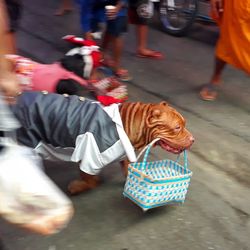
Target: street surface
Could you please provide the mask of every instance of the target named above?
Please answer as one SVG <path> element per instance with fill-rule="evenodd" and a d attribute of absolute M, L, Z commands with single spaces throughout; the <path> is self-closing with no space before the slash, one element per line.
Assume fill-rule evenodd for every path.
<path fill-rule="evenodd" d="M 217 28 L 211 25 L 197 24 L 193 27 L 188 36 L 180 38 L 172 37 L 161 31 L 156 17 L 150 30 L 149 46 L 165 53 L 166 58 L 162 61 L 135 58 L 135 38 L 134 27 L 130 27 L 129 32 L 126 36 L 123 64 L 130 72 L 134 80 L 128 84 L 130 101 L 157 102 L 165 100 L 175 107 L 187 119 L 187 127 L 193 134 L 196 140 L 188 155 L 190 168 L 194 172 L 185 205 L 177 206 L 167 206 L 151 210 L 146 213 L 122 196 L 124 180 L 118 163 L 107 166 L 101 174 L 102 185 L 90 192 L 72 198 L 75 208 L 75 216 L 66 229 L 54 236 L 46 237 L 35 235 L 14 227 L 1 220 L 0 234 L 8 250 L 200 250 L 250 250 L 250 133 L 249 129 L 250 119 L 250 80 L 244 73 L 230 67 L 224 71 L 224 82 L 218 99 L 214 102 L 204 102 L 199 98 L 198 93 L 201 86 L 208 82 L 212 72 L 214 48 L 218 33 Z M 59 1 L 25 0 L 22 22 L 18 35 L 17 43 L 20 54 L 29 56 L 40 62 L 50 63 L 59 59 L 68 48 L 68 44 L 61 40 L 62 35 L 70 34 L 81 35 L 77 11 L 62 17 L 57 17 L 53 15 Z M 65 191 L 69 182 L 78 175 L 77 164 L 54 163 L 46 162 L 46 172 Z M 153 159 L 165 159 L 171 155 L 156 147 L 152 152 Z"/>

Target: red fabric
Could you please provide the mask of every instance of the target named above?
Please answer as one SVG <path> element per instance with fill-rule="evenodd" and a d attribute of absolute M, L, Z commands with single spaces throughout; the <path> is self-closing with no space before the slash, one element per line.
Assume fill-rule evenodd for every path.
<path fill-rule="evenodd" d="M 124 101 L 117 99 L 110 96 L 97 96 L 97 100 L 102 104 L 105 106 L 112 105 L 110 104 L 116 103 L 120 103 Z"/>
<path fill-rule="evenodd" d="M 85 40 L 82 38 L 77 37 L 72 35 L 68 35 L 62 38 L 64 39 L 64 40 L 77 45 L 90 47 L 91 46 L 97 46 L 96 42 L 92 40 Z M 94 68 L 99 67 L 101 64 L 102 56 L 99 50 L 97 51 L 93 51 L 91 54 L 93 60 L 93 64 Z"/>
<path fill-rule="evenodd" d="M 83 38 L 79 38 L 73 35 L 68 35 L 62 38 L 64 39 L 64 40 L 74 44 L 80 45 L 84 45 L 83 44 L 84 39 Z"/>

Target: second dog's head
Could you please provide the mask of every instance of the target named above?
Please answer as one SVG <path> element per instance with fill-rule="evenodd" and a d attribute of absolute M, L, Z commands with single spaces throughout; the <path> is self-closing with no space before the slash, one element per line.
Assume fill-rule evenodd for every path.
<path fill-rule="evenodd" d="M 91 41 L 85 41 L 85 45 L 76 47 L 68 51 L 65 55 L 60 61 L 61 65 L 66 69 L 85 79 L 86 79 L 90 78 L 91 74 L 92 74 L 94 69 L 100 66 L 102 57 L 101 53 L 98 46 L 93 42 Z"/>

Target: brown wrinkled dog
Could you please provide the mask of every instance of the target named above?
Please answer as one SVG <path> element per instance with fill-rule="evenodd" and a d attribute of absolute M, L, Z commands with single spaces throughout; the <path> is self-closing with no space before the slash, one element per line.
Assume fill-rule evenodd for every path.
<path fill-rule="evenodd" d="M 156 138 L 161 138 L 156 144 L 162 147 L 163 149 L 176 154 L 181 153 L 184 149 L 188 149 L 194 142 L 194 138 L 190 132 L 185 127 L 186 123 L 184 117 L 173 108 L 169 106 L 165 101 L 158 104 L 146 104 L 138 102 L 133 103 L 127 102 L 120 105 L 120 112 L 124 128 L 132 144 L 137 151 L 142 149 L 153 140 Z M 69 187 L 69 191 L 71 194 L 75 194 L 95 188 L 99 183 L 99 179 L 98 177 L 81 172 L 81 180 L 76 180 L 70 183 Z M 127 173 L 128 161 L 123 162 L 123 171 L 126 177 Z"/>

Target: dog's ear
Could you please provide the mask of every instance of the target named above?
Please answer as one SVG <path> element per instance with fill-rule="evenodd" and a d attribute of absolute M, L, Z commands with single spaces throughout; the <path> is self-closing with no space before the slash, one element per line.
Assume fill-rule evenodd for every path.
<path fill-rule="evenodd" d="M 152 112 L 152 115 L 154 118 L 158 118 L 160 116 L 161 112 L 162 111 L 158 109 L 154 109 Z"/>
<path fill-rule="evenodd" d="M 159 104 L 155 105 L 154 105 L 151 107 L 151 111 L 147 117 L 146 121 L 146 125 L 150 128 L 161 123 L 161 116 L 162 112 L 161 109 L 157 108 L 158 106 L 159 108 Z"/>
<path fill-rule="evenodd" d="M 169 106 L 167 102 L 166 101 L 162 101 L 161 103 L 160 101 L 160 105 L 165 106 Z"/>

